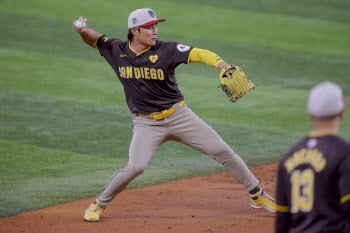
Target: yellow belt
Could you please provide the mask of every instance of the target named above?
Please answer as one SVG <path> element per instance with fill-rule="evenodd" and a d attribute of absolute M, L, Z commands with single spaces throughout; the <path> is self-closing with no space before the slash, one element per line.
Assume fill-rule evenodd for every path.
<path fill-rule="evenodd" d="M 136 113 L 137 116 L 139 117 L 148 116 L 152 119 L 156 120 L 160 120 L 168 117 L 174 112 L 176 107 L 178 106 L 180 107 L 184 104 L 184 100 L 180 102 L 175 104 L 169 109 L 163 111 L 159 113 L 155 113 L 147 114 Z"/>

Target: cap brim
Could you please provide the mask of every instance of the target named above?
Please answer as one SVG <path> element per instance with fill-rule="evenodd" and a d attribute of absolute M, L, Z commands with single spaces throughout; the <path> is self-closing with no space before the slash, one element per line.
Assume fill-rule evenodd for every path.
<path fill-rule="evenodd" d="M 159 22 L 163 22 L 166 20 L 163 18 L 161 19 L 154 20 L 144 24 L 138 26 L 148 26 Z"/>

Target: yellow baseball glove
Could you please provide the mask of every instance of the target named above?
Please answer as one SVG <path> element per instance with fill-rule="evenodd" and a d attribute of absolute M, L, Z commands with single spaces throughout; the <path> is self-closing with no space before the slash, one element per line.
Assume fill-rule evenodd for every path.
<path fill-rule="evenodd" d="M 244 95 L 251 91 L 255 89 L 256 86 L 252 83 L 250 79 L 244 74 L 243 69 L 244 66 L 239 67 L 234 65 L 228 65 L 222 69 L 219 74 L 220 82 L 220 86 L 231 102 L 235 102 Z M 225 73 L 233 69 L 233 73 L 231 74 L 232 78 L 228 78 Z"/>

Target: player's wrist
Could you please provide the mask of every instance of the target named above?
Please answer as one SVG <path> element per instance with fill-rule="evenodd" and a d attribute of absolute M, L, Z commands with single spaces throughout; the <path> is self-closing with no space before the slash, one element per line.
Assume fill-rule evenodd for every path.
<path fill-rule="evenodd" d="M 217 68 L 221 71 L 222 69 L 228 65 L 225 61 L 223 61 L 219 63 Z"/>

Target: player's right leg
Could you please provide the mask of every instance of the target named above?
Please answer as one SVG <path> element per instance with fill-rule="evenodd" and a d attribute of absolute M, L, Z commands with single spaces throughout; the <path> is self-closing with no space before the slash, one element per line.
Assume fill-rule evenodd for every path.
<path fill-rule="evenodd" d="M 105 188 L 97 197 L 97 198 L 86 211 L 84 217 L 85 221 L 98 221 L 101 214 L 108 205 L 116 196 L 118 194 L 126 188 L 129 183 L 139 175 L 142 174 L 157 148 L 165 141 L 166 135 L 166 131 L 162 126 L 163 122 L 158 122 L 151 119 L 145 119 L 135 116 L 133 119 L 133 135 L 129 150 L 129 160 L 126 166 L 125 166 L 116 173 L 115 173 L 107 184 Z"/>
<path fill-rule="evenodd" d="M 180 111 L 173 113 L 171 124 L 169 124 L 172 134 L 178 138 L 177 141 L 178 141 L 204 153 L 210 157 L 222 163 L 232 175 L 234 177 L 249 191 L 255 188 L 259 182 L 249 170 L 244 162 L 221 138 L 214 129 L 213 129 L 195 114 L 191 109 L 186 106 L 183 106 Z"/>
<path fill-rule="evenodd" d="M 188 108 L 185 105 L 182 110 L 182 115 L 178 112 L 174 114 L 171 126 L 173 135 L 177 138 L 176 140 L 204 153 L 210 157 L 218 161 L 224 165 L 234 178 L 236 178 L 247 190 L 251 194 L 255 193 L 251 198 L 251 206 L 255 208 L 264 208 L 270 211 L 274 212 L 276 208 L 275 200 L 262 191 L 258 186 L 259 182 L 251 172 L 245 163 L 221 138 L 214 129 L 213 129 Z M 181 124 L 181 128 L 177 126 Z"/>

